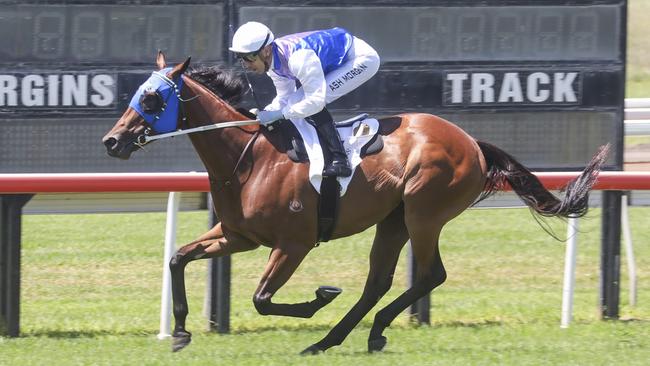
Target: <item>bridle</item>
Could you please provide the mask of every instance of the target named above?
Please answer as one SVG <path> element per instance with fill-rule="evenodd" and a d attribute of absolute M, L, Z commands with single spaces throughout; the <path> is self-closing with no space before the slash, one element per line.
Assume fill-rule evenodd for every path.
<path fill-rule="evenodd" d="M 170 69 L 162 69 L 164 70 L 154 71 L 148 81 L 143 84 L 131 101 L 130 106 L 144 118 L 148 125 L 144 130 L 142 134 L 138 135 L 134 144 L 140 148 L 152 141 L 170 137 L 230 127 L 236 127 L 250 125 L 259 124 L 259 120 L 234 121 L 206 124 L 194 128 L 182 129 L 151 135 L 156 128 L 156 124 L 161 121 L 165 123 L 169 124 L 170 118 L 174 118 L 176 122 L 174 126 L 178 126 L 179 116 L 183 125 L 187 125 L 187 117 L 182 104 L 196 99 L 201 95 L 196 95 L 188 99 L 181 98 L 182 78 L 181 76 L 178 83 L 166 76 L 167 75 L 163 72 Z M 230 185 L 230 179 L 235 176 L 238 168 L 247 152 L 259 135 L 260 131 L 259 128 L 252 136 L 243 150 L 234 168 L 230 178 L 226 179 L 226 185 Z M 142 101 L 149 95 L 151 95 L 155 93 L 159 107 L 157 111 L 148 110 Z M 143 86 L 153 84 L 152 79 L 156 78 L 164 83 L 169 89 L 169 93 L 164 97 L 160 86 L 153 91 Z M 173 113 L 177 105 L 176 116 L 165 115 L 165 113 Z M 171 108 L 166 108 L 171 104 Z"/>
<path fill-rule="evenodd" d="M 160 108 L 156 111 L 149 111 L 143 107 L 143 100 L 148 95 L 144 92 L 152 93 L 149 88 L 140 89 L 129 105 L 133 108 L 144 118 L 148 125 L 145 129 L 142 134 L 137 137 L 135 144 L 141 148 L 148 143 L 152 141 L 170 137 L 230 127 L 236 127 L 256 124 L 260 124 L 258 120 L 235 121 L 207 124 L 203 124 L 198 127 L 171 131 L 152 135 L 156 128 L 156 124 L 161 121 L 166 121 L 173 117 L 178 125 L 179 116 L 182 124 L 187 126 L 187 118 L 183 103 L 197 99 L 199 94 L 187 99 L 181 98 L 182 78 L 177 83 L 168 77 L 162 71 L 154 71 L 151 78 L 144 85 L 148 84 L 150 80 L 154 77 L 158 79 L 168 86 L 170 91 L 164 98 L 158 86 L 154 92 L 156 97 L 160 102 Z M 170 103 L 170 98 L 176 98 L 175 103 L 171 103 L 172 107 L 179 106 L 175 116 L 165 116 L 164 113 L 173 113 L 173 109 L 166 109 Z M 137 95 L 137 103 L 134 102 Z"/>

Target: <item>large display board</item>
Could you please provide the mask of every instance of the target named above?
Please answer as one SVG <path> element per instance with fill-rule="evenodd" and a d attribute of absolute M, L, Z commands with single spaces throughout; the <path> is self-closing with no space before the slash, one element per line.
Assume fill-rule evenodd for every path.
<path fill-rule="evenodd" d="M 509 61 L 610 60 L 617 60 L 620 55 L 619 41 L 621 22 L 621 7 L 614 5 L 593 5 L 579 6 L 543 1 L 519 1 L 520 5 L 500 1 L 486 2 L 454 2 L 430 1 L 424 6 L 406 1 L 398 7 L 369 2 L 362 6 L 296 6 L 289 2 L 276 2 L 263 6 L 246 6 L 239 2 L 239 21 L 257 20 L 267 24 L 278 34 L 287 34 L 306 29 L 320 29 L 337 26 L 343 26 L 353 32 L 362 36 L 379 50 L 384 61 Z M 435 6 L 446 3 L 454 5 Z"/>
<path fill-rule="evenodd" d="M 119 64 L 151 63 L 151 52 L 160 49 L 165 50 L 169 58 L 178 59 L 191 55 L 198 60 L 220 60 L 223 53 L 223 34 L 228 30 L 223 25 L 223 4 L 131 5 L 116 1 L 114 5 L 105 5 L 107 1 L 101 5 L 91 2 L 84 4 L 62 2 L 44 5 L 18 4 L 0 6 L 0 35 L 0 59 L 4 62 L 55 62 Z"/>
<path fill-rule="evenodd" d="M 0 129 L 0 172 L 83 172 L 182 171 L 203 169 L 186 137 L 158 142 L 126 163 L 107 158 L 99 140 L 123 111 L 135 88 L 153 69 L 155 53 L 161 48 L 174 63 L 192 55 L 193 63 L 218 64 L 237 70 L 242 70 L 226 50 L 233 31 L 245 21 L 254 20 L 268 24 L 277 36 L 305 30 L 341 26 L 375 46 L 383 61 L 379 73 L 361 88 L 330 106 L 335 116 L 341 119 L 365 111 L 377 116 L 406 112 L 426 112 L 444 116 L 477 137 L 502 147 L 534 169 L 555 170 L 580 169 L 601 144 L 611 142 L 615 150 L 606 167 L 614 170 L 622 165 L 624 81 L 625 77 L 625 0 L 570 0 L 403 1 L 399 6 L 387 1 L 310 1 L 242 0 L 161 2 L 157 1 L 0 1 L 0 30 L 7 36 L 0 39 Z M 252 76 L 252 81 L 263 104 L 273 98 L 273 87 L 266 76 Z M 246 102 L 254 108 L 253 97 Z"/>

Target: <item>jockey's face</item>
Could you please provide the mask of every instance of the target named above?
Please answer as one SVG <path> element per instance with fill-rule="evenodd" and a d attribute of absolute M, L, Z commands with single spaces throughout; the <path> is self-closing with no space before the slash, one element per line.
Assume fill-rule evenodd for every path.
<path fill-rule="evenodd" d="M 271 58 L 272 49 L 270 45 L 263 48 L 260 52 L 243 55 L 238 55 L 238 57 L 242 62 L 245 68 L 256 73 L 261 74 L 265 72 L 270 68 Z"/>

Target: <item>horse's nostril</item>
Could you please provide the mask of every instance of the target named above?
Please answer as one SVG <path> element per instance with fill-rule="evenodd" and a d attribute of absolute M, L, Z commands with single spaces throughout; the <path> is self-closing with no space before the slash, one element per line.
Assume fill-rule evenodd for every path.
<path fill-rule="evenodd" d="M 107 149 L 111 150 L 112 149 L 117 145 L 118 141 L 114 137 L 110 137 L 105 140 L 104 141 L 104 145 L 105 145 Z"/>

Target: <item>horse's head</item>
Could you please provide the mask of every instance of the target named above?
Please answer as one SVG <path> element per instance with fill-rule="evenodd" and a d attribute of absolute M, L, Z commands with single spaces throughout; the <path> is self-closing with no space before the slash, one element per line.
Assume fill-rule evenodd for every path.
<path fill-rule="evenodd" d="M 159 70 L 153 72 L 147 81 L 140 86 L 132 98 L 128 108 L 115 125 L 102 139 L 107 151 L 108 155 L 122 159 L 128 159 L 132 152 L 140 148 L 144 134 L 156 134 L 170 132 L 177 129 L 179 116 L 180 96 L 183 81 L 181 77 L 189 65 L 190 57 L 183 63 L 172 68 L 167 66 L 163 53 L 159 52 L 156 62 Z"/>

